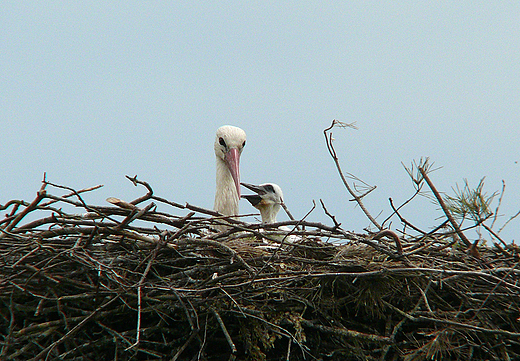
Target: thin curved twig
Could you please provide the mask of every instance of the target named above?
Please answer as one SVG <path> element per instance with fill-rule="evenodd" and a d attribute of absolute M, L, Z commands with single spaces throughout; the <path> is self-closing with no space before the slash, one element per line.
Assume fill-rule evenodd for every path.
<path fill-rule="evenodd" d="M 332 133 L 328 134 L 327 132 L 331 130 L 334 126 L 347 127 L 356 127 L 352 124 L 348 124 L 333 120 L 331 125 L 323 131 L 325 138 L 328 151 L 334 161 L 335 165 L 342 181 L 348 191 L 361 208 L 363 212 L 375 227 L 380 230 L 382 229 L 382 226 L 378 223 L 365 206 L 362 200 L 362 198 L 375 189 L 375 187 L 370 187 L 368 191 L 360 196 L 354 192 L 348 183 L 341 168 L 337 154 L 335 149 L 333 143 Z"/>

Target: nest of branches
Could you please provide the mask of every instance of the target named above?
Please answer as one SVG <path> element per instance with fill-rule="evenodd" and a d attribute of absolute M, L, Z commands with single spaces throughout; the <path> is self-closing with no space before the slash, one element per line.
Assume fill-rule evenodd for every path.
<path fill-rule="evenodd" d="M 222 217 L 212 211 L 189 205 L 181 205 L 155 196 L 148 184 L 133 178 L 134 183 L 144 185 L 148 192 L 132 203 L 110 198 L 110 206 L 89 205 L 83 200 L 82 193 L 95 189 L 76 190 L 44 182 L 34 202 L 12 201 L 1 207 L 6 215 L 0 222 L 0 358 L 4 360 L 120 360 L 141 359 L 154 360 L 421 360 L 425 359 L 504 360 L 520 358 L 520 321 L 519 249 L 514 246 L 467 248 L 457 235 L 444 229 L 413 237 L 385 231 L 374 234 L 357 234 L 346 231 L 338 224 L 331 226 L 303 221 L 283 222 L 292 229 L 289 233 L 278 231 L 279 224 L 264 226 Z M 183 216 L 158 211 L 159 207 L 183 209 Z M 64 195 L 56 196 L 47 190 L 51 187 Z"/>

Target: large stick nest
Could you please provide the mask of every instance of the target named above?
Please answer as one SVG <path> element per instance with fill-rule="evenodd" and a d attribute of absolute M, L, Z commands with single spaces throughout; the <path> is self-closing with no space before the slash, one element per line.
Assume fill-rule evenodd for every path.
<path fill-rule="evenodd" d="M 339 227 L 300 221 L 284 222 L 293 230 L 288 238 L 271 228 L 220 217 L 211 211 L 189 205 L 180 205 L 155 196 L 147 184 L 134 179 L 148 188 L 147 195 L 129 203 L 110 198 L 111 206 L 95 206 L 84 203 L 81 192 L 69 189 L 63 196 L 50 195 L 46 181 L 33 202 L 12 201 L 3 206 L 6 217 L 0 220 L 0 310 L 1 360 L 51 359 L 76 360 L 226 360 L 233 359 L 266 360 L 419 360 L 425 359 L 506 360 L 520 359 L 520 321 L 519 249 L 513 245 L 506 247 L 479 247 L 468 252 L 454 233 L 443 229 L 418 237 L 406 236 L 387 231 L 377 234 L 354 234 Z M 163 208 L 183 208 L 183 216 L 158 211 L 158 203 Z M 217 231 L 223 223 L 232 224 L 223 231 Z M 74 214 L 63 210 L 75 206 Z M 59 191 L 67 187 L 53 186 Z"/>

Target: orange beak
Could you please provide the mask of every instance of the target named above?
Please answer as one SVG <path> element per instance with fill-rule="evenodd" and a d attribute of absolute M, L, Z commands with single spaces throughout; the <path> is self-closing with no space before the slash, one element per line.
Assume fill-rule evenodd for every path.
<path fill-rule="evenodd" d="M 230 171 L 235 184 L 239 200 L 241 195 L 240 188 L 240 176 L 239 167 L 240 155 L 237 148 L 231 148 L 225 156 L 225 161 Z"/>

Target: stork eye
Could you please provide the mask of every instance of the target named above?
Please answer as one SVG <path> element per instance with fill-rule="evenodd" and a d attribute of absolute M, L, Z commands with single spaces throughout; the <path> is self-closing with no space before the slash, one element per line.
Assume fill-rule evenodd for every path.
<path fill-rule="evenodd" d="M 221 136 L 219 139 L 219 144 L 222 146 L 226 147 L 226 144 L 223 138 Z"/>
<path fill-rule="evenodd" d="M 265 188 L 268 192 L 273 193 L 275 193 L 274 189 L 272 185 L 269 184 L 265 186 Z"/>
<path fill-rule="evenodd" d="M 246 141 L 244 141 L 242 145 L 243 148 L 246 144 Z"/>

